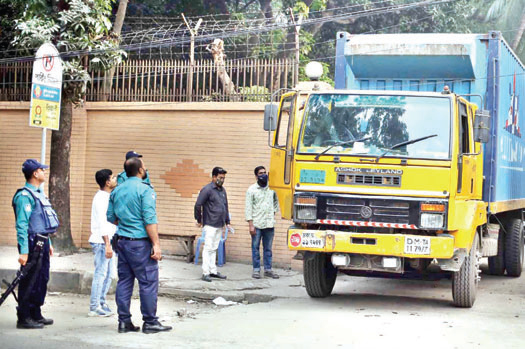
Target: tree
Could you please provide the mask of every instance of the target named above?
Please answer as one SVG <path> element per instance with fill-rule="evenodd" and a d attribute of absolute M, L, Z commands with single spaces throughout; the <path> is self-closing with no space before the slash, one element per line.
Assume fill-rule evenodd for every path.
<path fill-rule="evenodd" d="M 490 22 L 498 22 L 508 26 L 510 23 L 510 28 L 512 35 L 511 46 L 514 51 L 517 51 L 520 43 L 525 32 L 525 0 L 494 0 L 487 12 L 486 20 Z"/>
<path fill-rule="evenodd" d="M 23 18 L 16 21 L 16 35 L 13 42 L 17 47 L 25 49 L 32 54 L 42 43 L 52 42 L 64 57 L 64 68 L 60 130 L 52 132 L 50 161 L 49 194 L 61 222 L 54 241 L 55 246 L 64 251 L 74 249 L 71 231 L 70 214 L 70 156 L 73 107 L 81 105 L 86 91 L 86 84 L 90 79 L 87 69 L 88 55 L 90 56 L 89 63 L 94 69 L 107 70 L 121 61 L 124 52 L 118 49 L 118 40 L 110 35 L 111 23 L 109 19 L 111 8 L 111 0 L 62 0 L 58 1 L 30 0 Z"/>

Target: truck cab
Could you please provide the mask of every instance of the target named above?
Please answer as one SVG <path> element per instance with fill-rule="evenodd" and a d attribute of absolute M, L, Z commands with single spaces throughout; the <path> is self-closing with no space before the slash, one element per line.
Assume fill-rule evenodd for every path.
<path fill-rule="evenodd" d="M 331 293 L 338 270 L 351 275 L 416 272 L 421 271 L 433 261 L 443 269 L 462 274 L 453 282 L 455 304 L 467 306 L 471 303 L 478 277 L 479 249 L 480 242 L 471 226 L 480 226 L 486 223 L 487 204 L 482 200 L 483 162 L 478 124 L 476 111 L 476 105 L 453 93 L 392 91 L 336 90 L 317 87 L 309 90 L 299 89 L 283 95 L 279 106 L 275 131 L 271 146 L 270 184 L 279 197 L 283 217 L 294 220 L 288 231 L 288 247 L 303 254 L 306 291 L 313 297 L 325 297 Z M 460 269 L 465 260 L 476 267 Z"/>

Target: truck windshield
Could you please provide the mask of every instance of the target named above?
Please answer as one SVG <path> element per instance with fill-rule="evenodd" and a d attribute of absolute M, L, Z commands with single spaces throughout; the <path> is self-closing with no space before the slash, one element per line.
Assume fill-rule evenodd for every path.
<path fill-rule="evenodd" d="M 382 154 L 389 148 L 400 143 L 430 135 L 438 135 L 419 142 L 390 150 L 388 157 L 406 157 L 413 158 L 446 159 L 450 158 L 449 149 L 451 114 L 450 100 L 447 98 L 418 96 L 327 94 L 312 94 L 309 99 L 305 110 L 303 127 L 298 149 L 298 153 L 307 153 L 318 154 L 326 150 L 329 146 L 340 143 L 328 150 L 325 154 L 358 155 L 378 156 Z M 371 137 L 362 142 L 350 142 L 348 141 Z"/>

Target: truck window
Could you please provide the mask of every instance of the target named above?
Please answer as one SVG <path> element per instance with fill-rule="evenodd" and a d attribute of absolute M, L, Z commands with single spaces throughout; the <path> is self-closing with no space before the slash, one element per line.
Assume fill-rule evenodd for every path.
<path fill-rule="evenodd" d="M 293 110 L 293 106 L 294 96 L 290 96 L 283 100 L 282 103 L 278 120 L 278 125 L 276 131 L 276 138 L 275 146 L 282 148 L 286 147 L 287 141 L 287 135 L 288 127 L 291 111 Z"/>
<path fill-rule="evenodd" d="M 460 147 L 459 152 L 461 154 L 466 153 L 470 153 L 470 136 L 468 120 L 467 106 L 463 102 L 459 102 L 459 118 L 460 118 L 459 122 L 460 126 L 459 129 L 459 143 Z"/>

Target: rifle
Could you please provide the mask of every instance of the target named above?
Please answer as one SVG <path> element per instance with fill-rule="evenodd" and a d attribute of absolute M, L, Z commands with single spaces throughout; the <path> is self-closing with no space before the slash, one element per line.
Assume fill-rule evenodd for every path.
<path fill-rule="evenodd" d="M 19 300 L 15 294 L 14 289 L 17 287 L 21 280 L 31 273 L 32 270 L 37 266 L 41 259 L 43 250 L 44 244 L 48 237 L 37 234 L 35 246 L 32 252 L 31 259 L 25 265 L 20 267 L 20 268 L 17 272 L 15 279 L 10 283 L 3 279 L 2 281 L 7 287 L 6 291 L 0 295 L 0 307 L 11 293 L 17 302 L 18 304 Z"/>

